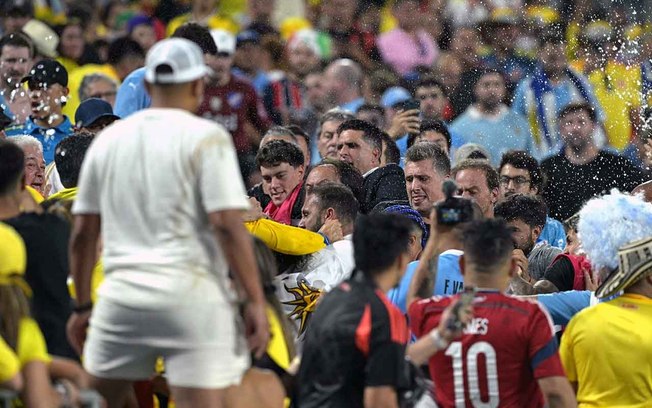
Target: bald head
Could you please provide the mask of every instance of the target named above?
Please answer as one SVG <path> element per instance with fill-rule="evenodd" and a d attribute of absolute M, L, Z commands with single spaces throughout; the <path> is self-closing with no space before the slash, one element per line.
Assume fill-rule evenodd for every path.
<path fill-rule="evenodd" d="M 338 104 L 345 103 L 353 99 L 360 97 L 363 80 L 363 73 L 361 67 L 355 61 L 348 59 L 338 59 L 330 64 L 325 71 L 325 86 L 329 97 L 333 98 L 333 102 Z"/>

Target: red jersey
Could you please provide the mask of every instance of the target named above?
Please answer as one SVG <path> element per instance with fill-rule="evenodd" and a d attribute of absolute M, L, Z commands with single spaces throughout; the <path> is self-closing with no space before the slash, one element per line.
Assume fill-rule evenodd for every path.
<path fill-rule="evenodd" d="M 238 153 L 246 153 L 252 151 L 252 144 L 247 136 L 245 123 L 249 122 L 258 132 L 263 133 L 272 125 L 261 101 L 252 85 L 247 82 L 237 78 L 232 75 L 230 81 L 225 86 L 206 85 L 203 100 L 196 114 L 204 118 L 218 122 L 226 128 L 232 135 L 236 149 Z"/>
<path fill-rule="evenodd" d="M 544 399 L 536 380 L 552 376 L 565 376 L 558 352 L 558 347 L 550 318 L 538 303 L 507 296 L 494 291 L 478 291 L 473 302 L 474 317 L 464 330 L 462 337 L 431 357 L 429 364 L 430 373 L 435 385 L 434 397 L 439 407 L 471 408 L 476 407 L 544 407 Z M 435 297 L 413 303 L 408 310 L 412 332 L 418 337 L 426 335 L 439 324 L 442 313 L 458 295 L 450 297 Z"/>

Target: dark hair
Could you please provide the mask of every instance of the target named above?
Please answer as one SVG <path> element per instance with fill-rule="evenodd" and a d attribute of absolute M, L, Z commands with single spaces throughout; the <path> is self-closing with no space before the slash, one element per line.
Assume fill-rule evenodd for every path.
<path fill-rule="evenodd" d="M 78 131 L 58 143 L 56 147 L 54 160 L 63 186 L 69 188 L 76 187 L 78 183 L 79 175 L 85 155 L 93 140 L 94 136 L 92 133 L 84 131 Z"/>
<path fill-rule="evenodd" d="M 282 163 L 287 163 L 295 168 L 304 164 L 304 159 L 303 154 L 297 145 L 281 140 L 273 140 L 260 148 L 256 156 L 256 162 L 258 167 L 272 167 L 280 165 Z"/>
<path fill-rule="evenodd" d="M 195 23 L 186 23 L 177 28 L 172 35 L 172 37 L 179 38 L 183 38 L 192 41 L 201 48 L 203 54 L 217 55 L 218 51 L 216 44 L 208 29 L 207 28 Z"/>
<path fill-rule="evenodd" d="M 464 258 L 469 264 L 473 264 L 475 270 L 480 273 L 490 273 L 494 272 L 496 267 L 510 259 L 514 246 L 511 234 L 511 230 L 503 219 L 488 219 L 470 222 L 465 228 L 462 235 L 462 239 L 464 250 Z"/>
<path fill-rule="evenodd" d="M 497 171 L 484 159 L 479 159 L 469 158 L 471 159 L 466 159 L 457 164 L 452 170 L 451 173 L 452 178 L 455 179 L 457 173 L 463 170 L 471 169 L 475 169 L 480 170 L 484 172 L 488 187 L 492 190 L 499 188 L 499 176 Z"/>
<path fill-rule="evenodd" d="M 0 140 L 0 196 L 4 196 L 13 190 L 19 182 L 24 172 L 24 154 L 20 147 L 12 142 Z"/>
<path fill-rule="evenodd" d="M 580 218 L 579 212 L 573 215 L 565 220 L 564 220 L 562 224 L 566 233 L 567 233 L 572 230 L 573 231 L 577 231 L 577 229 Z"/>
<path fill-rule="evenodd" d="M 422 88 L 429 87 L 435 87 L 439 88 L 442 93 L 446 96 L 447 96 L 445 86 L 444 88 L 443 84 L 432 75 L 427 75 L 420 79 L 417 83 L 415 87 L 415 91 L 419 88 L 424 87 Z"/>
<path fill-rule="evenodd" d="M 288 137 L 296 143 L 296 136 L 294 132 L 285 126 L 276 125 L 269 128 L 264 135 L 263 138 L 270 136 Z"/>
<path fill-rule="evenodd" d="M 127 37 L 120 37 L 111 42 L 108 49 L 107 57 L 107 61 L 109 64 L 116 65 L 126 57 L 133 56 L 145 57 L 145 53 L 141 46 L 135 41 Z"/>
<path fill-rule="evenodd" d="M 362 111 L 370 111 L 375 112 L 385 117 L 385 111 L 383 107 L 379 105 L 375 104 L 373 104 L 365 103 L 358 108 L 357 113 L 359 113 Z"/>
<path fill-rule="evenodd" d="M 507 222 L 516 220 L 520 220 L 532 228 L 535 227 L 545 227 L 547 216 L 547 207 L 545 203 L 540 197 L 521 194 L 516 194 L 503 199 L 495 205 L 494 212 L 495 217 L 503 218 Z"/>
<path fill-rule="evenodd" d="M 518 169 L 524 169 L 528 171 L 532 186 L 536 188 L 538 193 L 542 193 L 543 179 L 543 175 L 540 167 L 536 159 L 527 152 L 522 150 L 509 150 L 503 154 L 499 167 L 499 173 L 505 165 L 510 165 Z"/>
<path fill-rule="evenodd" d="M 412 221 L 406 217 L 395 214 L 373 214 L 358 217 L 355 224 L 353 236 L 354 255 L 356 270 L 361 272 L 368 277 L 373 277 L 379 274 L 393 264 L 399 256 L 407 251 L 409 243 L 409 238 L 413 228 Z"/>
<path fill-rule="evenodd" d="M 386 132 L 382 132 L 382 140 L 385 146 L 383 153 L 385 160 L 386 164 L 392 163 L 395 164 L 399 164 L 401 159 L 400 155 L 400 151 L 396 143 Z"/>
<path fill-rule="evenodd" d="M 559 120 L 569 114 L 578 112 L 582 111 L 586 112 L 592 122 L 596 124 L 597 118 L 596 111 L 590 104 L 583 102 L 579 103 L 572 103 L 567 105 L 559 112 L 558 116 Z"/>
<path fill-rule="evenodd" d="M 420 143 L 414 145 L 407 150 L 405 158 L 405 162 L 417 162 L 425 160 L 432 160 L 434 170 L 439 174 L 443 176 L 448 176 L 451 171 L 451 165 L 449 157 L 446 154 L 440 147 L 434 143 L 428 142 Z"/>
<path fill-rule="evenodd" d="M 21 47 L 28 48 L 29 52 L 30 58 L 34 58 L 34 47 L 32 41 L 27 36 L 20 32 L 14 32 L 16 33 L 11 33 L 4 36 L 0 39 L 0 55 L 1 55 L 5 46 Z"/>
<path fill-rule="evenodd" d="M 312 151 L 311 150 L 311 138 L 300 126 L 292 124 L 287 126 L 287 130 L 288 128 L 295 136 L 295 138 L 303 138 L 308 148 L 308 152 Z"/>
<path fill-rule="evenodd" d="M 350 120 L 355 119 L 355 116 L 348 111 L 336 108 L 335 108 L 328 111 L 321 115 L 319 119 L 319 130 L 321 131 L 323 124 L 327 122 L 334 121 L 344 122 Z"/>
<path fill-rule="evenodd" d="M 342 223 L 353 224 L 357 216 L 359 209 L 359 204 L 352 192 L 348 187 L 342 184 L 329 182 L 320 184 L 314 187 L 310 193 L 318 198 L 319 202 L 319 207 L 322 211 L 328 208 L 333 208 L 338 218 Z"/>
<path fill-rule="evenodd" d="M 347 130 L 362 131 L 363 133 L 362 139 L 373 148 L 377 148 L 379 152 L 382 152 L 382 131 L 375 126 L 367 122 L 357 119 L 353 119 L 344 122 L 338 127 L 337 132 L 338 135 Z"/>
<path fill-rule="evenodd" d="M 421 135 L 425 132 L 429 131 L 433 131 L 442 134 L 446 139 L 447 144 L 449 151 L 451 148 L 452 140 L 451 135 L 446 124 L 440 120 L 425 120 L 421 122 L 419 134 Z M 412 142 L 414 144 L 414 138 Z"/>
<path fill-rule="evenodd" d="M 340 178 L 340 182 L 351 190 L 358 203 L 362 202 L 365 193 L 364 188 L 364 179 L 360 172 L 352 165 L 348 163 L 333 159 L 325 158 L 318 164 L 313 167 L 313 169 L 322 166 L 330 165 L 334 167 Z"/>

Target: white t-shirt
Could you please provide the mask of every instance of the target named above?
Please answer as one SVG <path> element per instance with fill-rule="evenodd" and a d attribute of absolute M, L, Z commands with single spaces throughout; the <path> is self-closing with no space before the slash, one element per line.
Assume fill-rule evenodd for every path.
<path fill-rule="evenodd" d="M 308 256 L 302 264 L 278 275 L 273 279 L 276 287 L 276 294 L 286 314 L 295 323 L 299 340 L 301 340 L 321 295 L 329 291 L 351 276 L 351 271 L 345 271 L 340 258 L 333 247 L 329 246 Z"/>
<path fill-rule="evenodd" d="M 345 271 L 350 275 L 355 266 L 354 254 L 354 250 L 352 240 L 352 234 L 343 237 L 343 239 L 335 242 L 332 245 L 336 252 L 340 258 L 343 267 Z"/>
<path fill-rule="evenodd" d="M 215 211 L 249 208 L 231 137 L 223 127 L 182 110 L 152 108 L 137 113 L 110 126 L 97 136 L 86 155 L 79 180 L 79 192 L 73 207 L 73 214 L 101 214 L 104 271 L 106 278 L 99 290 L 99 296 L 122 304 L 156 308 L 180 303 L 205 302 L 221 303 L 227 300 L 227 263 L 210 227 L 207 214 Z"/>

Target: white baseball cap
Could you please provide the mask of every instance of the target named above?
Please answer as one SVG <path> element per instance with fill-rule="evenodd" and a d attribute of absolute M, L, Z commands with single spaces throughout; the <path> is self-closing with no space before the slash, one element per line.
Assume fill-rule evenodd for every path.
<path fill-rule="evenodd" d="M 210 32 L 215 42 L 217 47 L 218 53 L 226 53 L 230 55 L 235 53 L 236 44 L 236 40 L 235 36 L 231 33 L 225 30 L 219 29 L 214 29 L 210 31 Z"/>
<path fill-rule="evenodd" d="M 147 54 L 145 64 L 145 80 L 150 83 L 171 84 L 177 84 L 190 82 L 200 78 L 207 74 L 209 70 L 204 61 L 204 57 L 202 51 L 199 46 L 189 40 L 182 38 L 169 38 L 156 43 Z"/>

